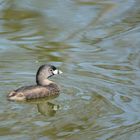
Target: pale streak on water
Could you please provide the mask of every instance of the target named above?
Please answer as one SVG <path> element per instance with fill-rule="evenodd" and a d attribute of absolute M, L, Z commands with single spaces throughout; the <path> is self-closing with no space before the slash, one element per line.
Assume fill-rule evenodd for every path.
<path fill-rule="evenodd" d="M 9 1 L 1 1 L 0 10 L 0 88 L 1 92 L 0 97 L 0 139 L 5 140 L 13 140 L 17 139 L 26 140 L 34 139 L 41 140 L 112 140 L 138 140 L 140 136 L 140 56 L 140 8 L 140 4 L 139 0 L 120 0 L 116 1 L 110 0 L 61 0 L 45 0 L 37 1 L 39 0 Z M 20 86 L 33 84 L 35 80 L 35 74 L 37 69 L 40 65 L 48 62 L 57 66 L 63 70 L 64 74 L 53 78 L 61 87 L 61 95 L 48 104 L 43 101 L 38 102 L 26 103 L 21 104 L 7 101 L 6 96 L 9 91 Z"/>

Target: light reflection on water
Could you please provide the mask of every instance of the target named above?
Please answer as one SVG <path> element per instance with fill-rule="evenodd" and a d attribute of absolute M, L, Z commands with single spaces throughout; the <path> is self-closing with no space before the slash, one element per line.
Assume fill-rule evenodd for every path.
<path fill-rule="evenodd" d="M 138 0 L 132 1 L 95 1 L 80 0 L 72 1 L 67 0 L 62 2 L 47 0 L 38 1 L 26 0 L 21 2 L 15 0 L 3 2 L 0 7 L 0 67 L 0 87 L 1 91 L 0 98 L 2 99 L 0 102 L 0 139 L 40 139 L 38 140 L 47 139 L 51 140 L 58 139 L 70 139 L 68 140 L 78 139 L 82 140 L 87 139 L 91 140 L 94 139 L 100 140 L 104 139 L 115 140 L 125 139 L 129 140 L 135 139 L 139 139 L 140 133 L 140 113 L 139 109 L 140 103 L 140 79 L 140 61 L 139 20 L 139 6 L 140 4 Z M 61 86 L 61 95 L 48 103 L 45 102 L 29 104 L 21 104 L 14 102 L 8 102 L 5 97 L 9 91 L 20 86 L 34 84 L 35 82 L 35 74 L 37 69 L 40 65 L 48 62 L 58 66 L 65 74 L 52 79 Z"/>

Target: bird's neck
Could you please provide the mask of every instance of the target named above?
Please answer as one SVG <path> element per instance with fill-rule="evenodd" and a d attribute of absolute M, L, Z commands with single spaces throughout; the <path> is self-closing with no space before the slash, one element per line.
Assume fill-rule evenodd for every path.
<path fill-rule="evenodd" d="M 44 78 L 39 76 L 39 77 L 36 78 L 36 81 L 37 85 L 46 86 L 44 85 L 49 85 L 54 82 L 52 82 L 52 81 L 48 79 L 44 79 Z"/>
<path fill-rule="evenodd" d="M 37 81 L 37 85 L 45 86 L 46 85 L 50 85 L 52 82 L 53 84 L 53 82 L 47 79 L 43 79 L 45 80 Z"/>

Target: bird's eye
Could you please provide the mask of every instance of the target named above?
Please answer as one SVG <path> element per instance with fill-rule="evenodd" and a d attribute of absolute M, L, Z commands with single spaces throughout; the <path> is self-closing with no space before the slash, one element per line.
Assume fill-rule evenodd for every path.
<path fill-rule="evenodd" d="M 54 70 L 50 69 L 51 72 Z"/>

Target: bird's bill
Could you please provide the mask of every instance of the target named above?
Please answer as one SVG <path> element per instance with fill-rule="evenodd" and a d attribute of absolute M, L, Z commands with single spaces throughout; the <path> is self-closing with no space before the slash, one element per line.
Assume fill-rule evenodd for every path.
<path fill-rule="evenodd" d="M 60 70 L 57 69 L 53 71 L 54 76 L 55 75 L 57 74 L 61 74 L 64 73 Z"/>

